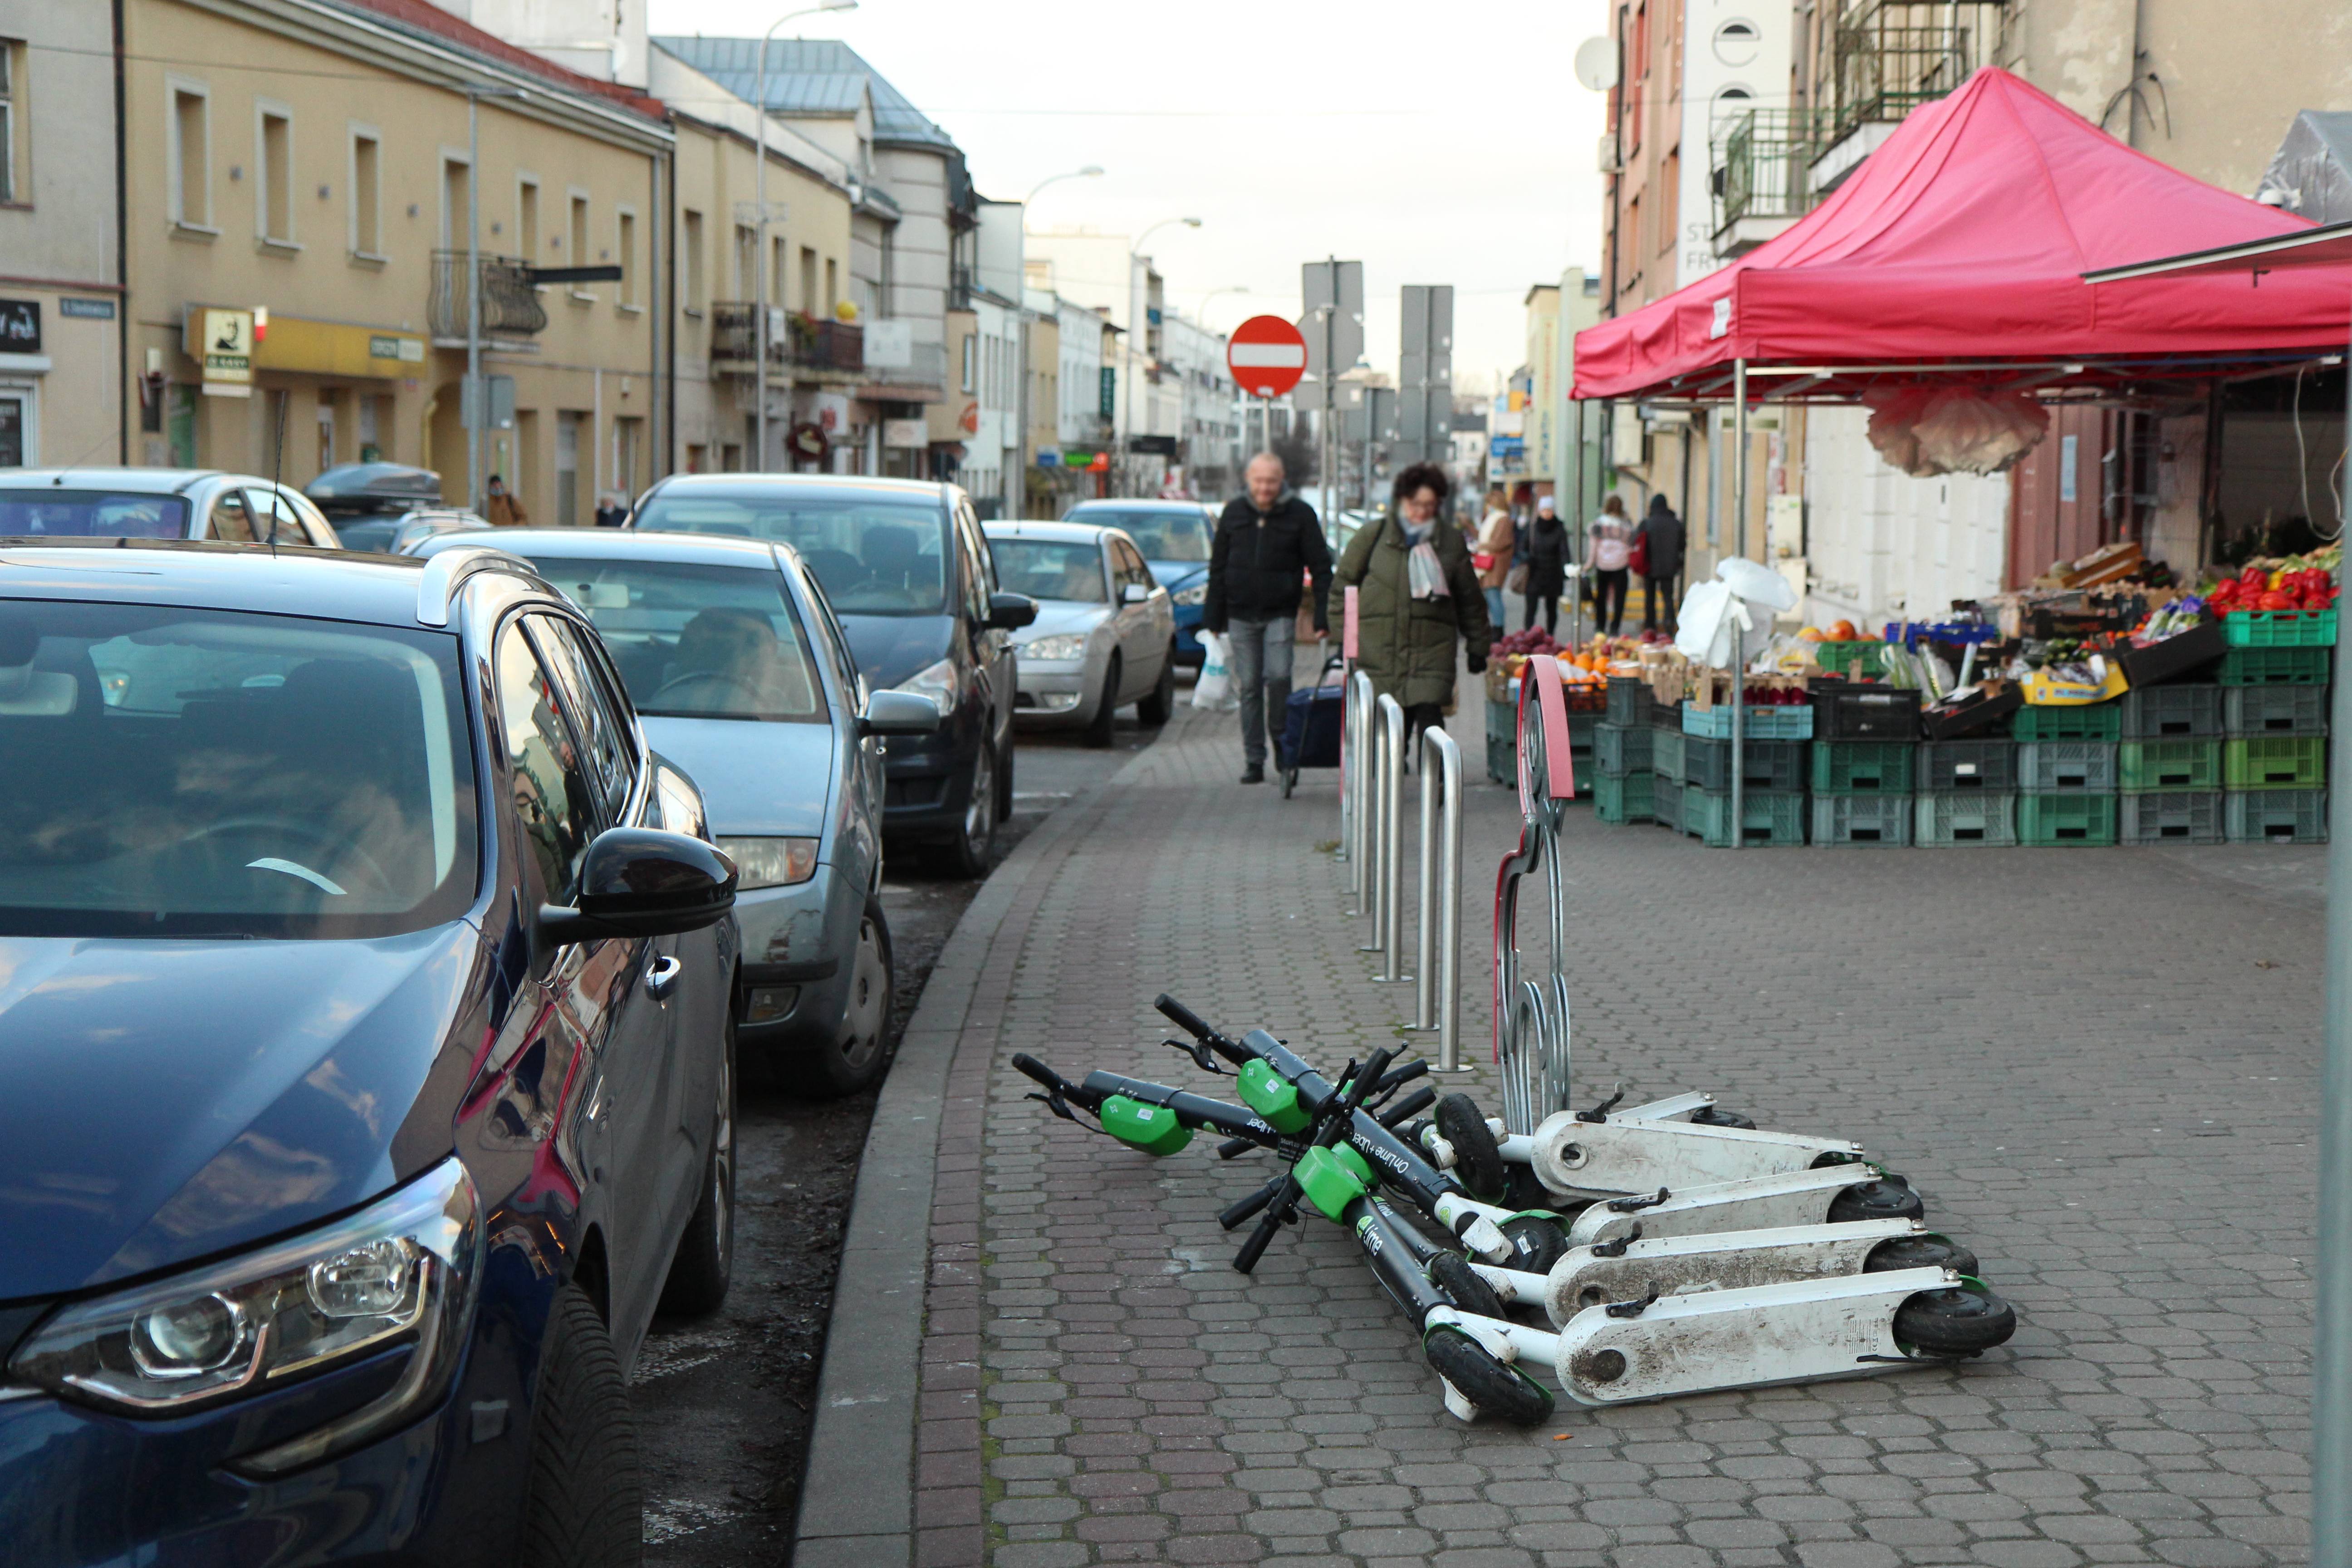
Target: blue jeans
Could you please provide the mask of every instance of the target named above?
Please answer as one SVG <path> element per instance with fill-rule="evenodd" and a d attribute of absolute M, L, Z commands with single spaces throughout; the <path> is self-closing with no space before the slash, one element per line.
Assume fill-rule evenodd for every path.
<path fill-rule="evenodd" d="M 1491 626 L 1497 637 L 1503 636 L 1506 626 L 1506 613 L 1503 589 L 1498 586 L 1491 586 L 1484 589 Z"/>
<path fill-rule="evenodd" d="M 1276 729 L 1276 750 L 1279 751 L 1281 728 L 1286 721 L 1295 637 L 1295 616 L 1285 616 L 1266 620 L 1234 619 L 1229 623 L 1231 675 L 1238 697 L 1245 763 L 1262 767 L 1267 760 L 1267 726 L 1269 712 Z"/>

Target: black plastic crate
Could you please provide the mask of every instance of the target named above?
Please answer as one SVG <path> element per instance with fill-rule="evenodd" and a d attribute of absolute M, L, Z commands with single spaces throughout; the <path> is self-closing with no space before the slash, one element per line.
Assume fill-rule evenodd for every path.
<path fill-rule="evenodd" d="M 1920 693 L 1915 689 L 1833 682 L 1818 685 L 1813 694 L 1814 721 L 1813 738 L 1817 741 L 1916 741 L 1921 737 Z"/>
<path fill-rule="evenodd" d="M 2011 793 L 2016 789 L 2016 742 L 2009 740 L 1929 741 L 1920 745 L 1915 783 L 1921 793 Z"/>
<path fill-rule="evenodd" d="M 2223 732 L 2222 688 L 2216 684 L 2183 684 L 2130 689 L 2120 700 L 2120 738 L 2126 740 L 2218 739 Z"/>
<path fill-rule="evenodd" d="M 2128 794 L 2119 797 L 2118 842 L 2126 846 L 2163 843 L 2219 844 L 2224 841 L 2223 793 L 2219 790 Z"/>
<path fill-rule="evenodd" d="M 1750 741 L 1744 745 L 1741 776 L 1748 791 L 1801 792 L 1805 787 L 1807 742 L 1800 741 Z M 1730 741 L 1684 736 L 1680 777 L 1709 795 L 1727 795 L 1730 788 Z"/>
<path fill-rule="evenodd" d="M 2328 734 L 2331 687 L 2284 685 L 2224 688 L 2223 733 L 2231 738 L 2271 735 L 2317 736 Z"/>
<path fill-rule="evenodd" d="M 1910 843 L 1914 811 L 1913 797 L 1906 794 L 1815 795 L 1811 804 L 1811 842 L 1817 847 L 1845 846 L 1907 847 Z"/>
<path fill-rule="evenodd" d="M 1648 721 L 1654 729 L 1670 730 L 1676 733 L 1684 731 L 1681 715 L 1682 702 L 1658 702 L 1654 700 Z"/>
<path fill-rule="evenodd" d="M 2145 647 L 2126 648 L 2116 658 L 2132 689 L 2149 688 L 2202 671 L 2228 652 L 2224 631 L 2220 620 L 2211 620 Z"/>
<path fill-rule="evenodd" d="M 2320 789 L 2302 790 L 2228 791 L 2224 798 L 2224 828 L 2229 842 L 2325 843 L 2328 839 L 2327 792 Z"/>
<path fill-rule="evenodd" d="M 1602 775 L 1621 778 L 1634 772 L 1647 772 L 1652 770 L 1654 731 L 1646 725 L 1628 726 L 1612 722 L 1603 722 L 1594 730 L 1596 767 Z"/>
<path fill-rule="evenodd" d="M 1916 743 L 1895 741 L 1836 742 L 1817 740 L 1811 743 L 1810 775 L 1811 792 L 1818 795 L 1864 794 L 1909 794 L 1913 788 L 1913 767 L 1917 749 Z"/>
<path fill-rule="evenodd" d="M 1646 726 L 1653 722 L 1654 712 L 1657 705 L 1652 689 L 1646 681 L 1633 677 L 1612 676 L 1608 680 L 1605 719 L 1608 723 L 1622 726 Z"/>

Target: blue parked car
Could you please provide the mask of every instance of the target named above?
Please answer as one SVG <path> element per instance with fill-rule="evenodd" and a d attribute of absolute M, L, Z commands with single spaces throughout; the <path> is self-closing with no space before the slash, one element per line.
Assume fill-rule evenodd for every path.
<path fill-rule="evenodd" d="M 898 692 L 869 700 L 826 597 L 790 545 L 724 535 L 549 529 L 499 531 L 496 547 L 528 560 L 595 625 L 626 686 L 652 746 L 698 782 L 717 841 L 740 871 L 735 914 L 741 942 L 734 1014 L 742 1048 L 760 1051 L 802 1092 L 838 1095 L 867 1087 L 884 1072 L 893 970 L 890 936 L 880 901 L 884 789 L 881 744 L 870 703 L 901 710 L 895 732 L 930 735 L 940 721 L 930 698 Z M 418 555 L 479 543 L 479 535 L 420 541 Z"/>
<path fill-rule="evenodd" d="M 1205 656 L 1197 637 L 1206 595 L 1208 563 L 1220 509 L 1202 502 L 1184 500 L 1108 500 L 1080 502 L 1065 514 L 1063 521 L 1119 529 L 1139 546 L 1156 581 L 1169 591 L 1175 616 L 1177 664 L 1187 668 L 1200 668 Z"/>
<path fill-rule="evenodd" d="M 708 1311 L 726 1294 L 734 1237 L 733 866 L 710 841 L 698 789 L 651 749 L 593 626 L 520 561 L 487 549 L 416 559 L 145 540 L 15 542 L 0 552 L 0 1555 L 14 1568 L 329 1562 L 527 1568 L 636 1560 L 643 1494 L 625 1382 L 655 1310 Z"/>

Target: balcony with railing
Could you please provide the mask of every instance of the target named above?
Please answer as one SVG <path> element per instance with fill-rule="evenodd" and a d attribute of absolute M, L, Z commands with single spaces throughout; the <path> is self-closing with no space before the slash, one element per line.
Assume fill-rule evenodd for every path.
<path fill-rule="evenodd" d="M 853 376 L 864 372 L 863 327 L 854 323 L 814 320 L 790 313 L 782 314 L 781 334 L 772 334 L 765 356 L 770 375 L 789 372 L 832 373 Z M 715 302 L 710 309 L 711 367 L 719 374 L 751 375 L 758 358 L 758 305 L 754 302 Z"/>
<path fill-rule="evenodd" d="M 1831 35 L 1820 142 L 1809 174 L 1816 195 L 1832 189 L 1915 108 L 1952 93 L 1980 66 L 1998 63 L 2006 46 L 2009 14 L 2003 0 L 1938 0 L 1934 4 L 1891 2 L 1866 6 L 1840 20 Z"/>
<path fill-rule="evenodd" d="M 1713 152 L 1714 241 L 1717 255 L 1726 259 L 1744 253 L 1775 237 L 1810 209 L 1816 198 L 1810 180 L 1810 165 L 1818 150 L 1820 114 L 1811 110 L 1757 109 L 1720 125 Z"/>
<path fill-rule="evenodd" d="M 528 267 L 519 258 L 475 252 L 480 278 L 480 335 L 486 339 L 523 339 L 541 331 L 548 324 Z M 471 306 L 467 252 L 461 249 L 433 252 L 428 316 L 429 332 L 439 342 L 461 342 L 467 338 Z"/>

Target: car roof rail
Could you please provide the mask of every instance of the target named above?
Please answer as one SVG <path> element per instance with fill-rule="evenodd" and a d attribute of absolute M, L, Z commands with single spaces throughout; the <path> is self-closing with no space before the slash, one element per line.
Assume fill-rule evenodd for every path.
<path fill-rule="evenodd" d="M 491 546 L 458 546 L 427 557 L 419 585 L 416 619 L 420 625 L 437 627 L 446 626 L 450 620 L 450 608 L 467 578 L 486 571 L 514 571 L 536 576 L 536 568 L 524 558 Z"/>

